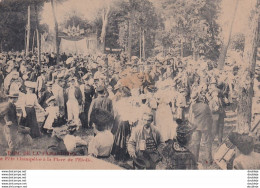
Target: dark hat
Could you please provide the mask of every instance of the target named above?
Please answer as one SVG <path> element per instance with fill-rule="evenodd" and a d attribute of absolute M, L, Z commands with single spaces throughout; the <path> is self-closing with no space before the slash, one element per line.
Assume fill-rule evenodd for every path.
<path fill-rule="evenodd" d="M 10 98 L 18 98 L 19 96 L 19 94 L 18 93 L 14 93 L 7 96 Z"/>
<path fill-rule="evenodd" d="M 187 135 L 192 133 L 196 128 L 197 127 L 193 127 L 189 126 L 189 122 L 187 120 L 183 121 L 182 119 L 176 119 L 176 122 L 178 125 L 176 130 L 177 134 L 182 134 Z"/>
<path fill-rule="evenodd" d="M 235 132 L 231 132 L 233 133 L 230 133 L 229 137 L 228 137 L 231 143 L 237 147 L 239 151 L 245 155 L 246 155 L 250 154 L 253 151 L 254 147 L 254 141 L 253 137 L 250 136 L 246 134 L 240 134 Z"/>
<path fill-rule="evenodd" d="M 104 131 L 107 126 L 113 124 L 114 119 L 111 113 L 107 111 L 102 109 L 97 108 L 92 111 L 91 116 L 90 118 L 95 125 L 96 125 L 96 129 L 99 131 Z"/>

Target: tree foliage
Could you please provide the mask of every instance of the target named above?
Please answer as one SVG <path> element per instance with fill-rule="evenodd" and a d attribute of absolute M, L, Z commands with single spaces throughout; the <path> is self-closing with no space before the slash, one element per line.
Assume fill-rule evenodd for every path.
<path fill-rule="evenodd" d="M 162 35 L 162 45 L 167 48 L 169 45 L 173 47 L 179 46 L 180 42 L 183 41 L 194 51 L 194 49 L 197 54 L 200 50 L 208 57 L 214 59 L 218 58 L 219 52 L 219 43 L 218 38 L 219 30 L 219 26 L 216 22 L 219 8 L 220 0 L 213 1 L 211 0 L 192 0 L 194 1 L 186 0 L 162 0 L 160 11 L 163 16 L 165 25 L 165 29 Z"/>
<path fill-rule="evenodd" d="M 132 30 L 132 55 L 139 55 L 140 51 L 140 35 L 144 31 L 145 45 L 145 53 L 152 56 L 153 49 L 155 45 L 155 38 L 157 31 L 162 25 L 161 16 L 156 13 L 155 8 L 151 2 L 147 0 L 131 0 L 133 1 L 122 2 L 120 5 L 120 10 L 117 15 L 116 20 L 118 20 L 119 28 L 118 43 L 122 46 L 120 47 L 126 48 L 128 39 L 129 26 L 129 22 L 131 18 Z M 132 12 L 132 16 L 128 13 Z"/>

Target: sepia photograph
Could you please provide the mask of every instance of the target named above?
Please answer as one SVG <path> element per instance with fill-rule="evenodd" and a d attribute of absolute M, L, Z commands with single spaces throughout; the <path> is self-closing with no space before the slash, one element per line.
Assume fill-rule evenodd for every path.
<path fill-rule="evenodd" d="M 260 0 L 0 0 L 0 169 L 82 169 L 159 170 L 260 170 L 260 89 Z"/>

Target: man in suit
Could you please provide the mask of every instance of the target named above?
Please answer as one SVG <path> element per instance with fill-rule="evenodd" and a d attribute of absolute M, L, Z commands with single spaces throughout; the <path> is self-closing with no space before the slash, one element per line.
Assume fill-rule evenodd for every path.
<path fill-rule="evenodd" d="M 9 155 L 13 155 L 13 152 L 15 152 L 16 144 L 16 139 L 18 135 L 18 120 L 17 115 L 16 108 L 15 104 L 18 99 L 19 95 L 20 94 L 12 94 L 7 97 L 9 97 L 5 112 L 4 118 L 5 122 L 4 129 L 4 134 L 6 138 L 8 144 L 9 150 L 7 153 Z"/>
<path fill-rule="evenodd" d="M 66 92 L 68 99 L 67 104 L 66 102 L 67 106 L 68 121 L 73 121 L 76 123 L 77 127 L 78 130 L 81 125 L 82 125 L 79 117 L 80 111 L 80 107 L 82 104 L 82 94 L 80 89 L 77 85 L 76 87 L 76 78 L 72 77 L 69 79 L 69 83 L 70 87 L 69 87 Z"/>
<path fill-rule="evenodd" d="M 39 99 L 39 101 L 38 99 L 40 105 L 44 108 L 46 108 L 48 106 L 46 102 L 52 95 L 53 97 L 52 86 L 52 82 L 49 82 L 46 84 L 47 90 L 43 92 L 43 93 Z"/>
<path fill-rule="evenodd" d="M 55 83 L 52 86 L 52 92 L 54 96 L 56 99 L 57 104 L 59 107 L 60 114 L 63 116 L 66 116 L 65 107 L 65 101 L 64 96 L 65 98 L 64 94 L 65 94 L 64 90 L 66 90 L 61 86 L 63 86 L 62 83 L 63 78 L 64 80 L 64 76 L 60 74 L 58 76 L 57 74 L 57 79 L 55 79 Z"/>
<path fill-rule="evenodd" d="M 194 126 L 192 127 L 196 128 L 194 132 L 193 133 L 191 141 L 190 148 L 192 152 L 195 156 L 196 161 L 198 162 L 199 158 L 201 140 L 203 140 L 205 145 L 205 155 L 203 160 L 202 161 L 202 165 L 206 167 L 212 164 L 213 160 L 212 159 L 212 127 L 213 121 L 212 114 L 210 108 L 202 91 L 197 90 L 192 93 L 191 97 L 193 101 L 192 101 L 189 114 L 189 122 Z"/>
<path fill-rule="evenodd" d="M 98 95 L 96 99 L 92 100 L 89 110 L 88 116 L 89 124 L 89 128 L 92 125 L 91 114 L 93 110 L 97 108 L 105 110 L 112 114 L 113 117 L 114 115 L 113 106 L 112 101 L 106 94 L 104 86 L 98 86 L 96 90 Z"/>
<path fill-rule="evenodd" d="M 134 162 L 134 166 L 138 168 L 153 169 L 155 169 L 157 164 L 161 159 L 161 154 L 165 145 L 165 144 L 159 131 L 153 124 L 152 126 L 153 119 L 153 115 L 149 112 L 143 114 L 143 118 L 142 119 L 143 125 L 138 126 L 132 130 L 131 136 L 128 142 L 127 148 L 130 156 L 133 158 Z"/>

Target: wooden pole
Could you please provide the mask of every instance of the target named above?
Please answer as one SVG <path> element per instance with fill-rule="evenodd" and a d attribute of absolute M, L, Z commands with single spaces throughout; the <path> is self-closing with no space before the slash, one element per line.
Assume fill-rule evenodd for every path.
<path fill-rule="evenodd" d="M 27 28 L 26 26 L 25 31 L 24 43 L 25 47 L 24 45 L 24 49 L 26 52 L 27 44 Z"/>
<path fill-rule="evenodd" d="M 31 15 L 30 10 L 30 4 L 28 7 L 28 16 L 27 31 L 27 35 L 26 50 L 26 56 L 30 55 L 29 54 L 29 50 L 30 38 L 30 13 Z"/>
<path fill-rule="evenodd" d="M 36 3 L 36 0 L 34 3 L 35 8 L 36 24 L 36 32 L 37 48 L 37 59 L 39 65 L 41 62 L 41 46 L 40 39 L 39 26 L 38 11 L 38 7 Z"/>
<path fill-rule="evenodd" d="M 54 4 L 54 0 L 51 0 L 52 9 L 53 17 L 55 25 L 55 42 L 56 52 L 57 58 L 57 62 L 59 62 L 59 51 L 58 36 L 58 24 L 55 11 Z"/>

